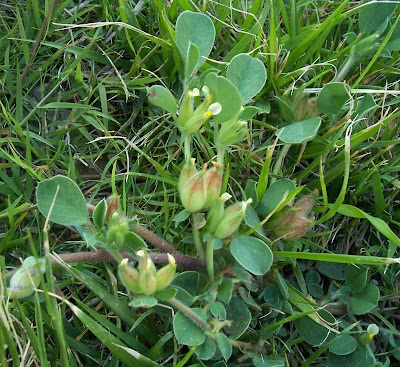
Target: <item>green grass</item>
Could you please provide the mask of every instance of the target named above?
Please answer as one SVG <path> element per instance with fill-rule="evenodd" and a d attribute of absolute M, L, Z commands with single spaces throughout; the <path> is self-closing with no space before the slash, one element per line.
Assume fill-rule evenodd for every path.
<path fill-rule="evenodd" d="M 328 356 L 329 345 L 311 346 L 299 332 L 298 315 L 315 315 L 315 308 L 326 307 L 335 317 L 341 333 L 359 336 L 372 322 L 380 326 L 380 332 L 362 352 L 386 366 L 399 364 L 398 259 L 400 212 L 398 208 L 399 172 L 399 49 L 386 47 L 399 33 L 399 7 L 389 17 L 387 27 L 379 37 L 379 46 L 354 62 L 344 76 L 352 98 L 337 115 L 319 113 L 323 121 L 317 136 L 305 145 L 292 145 L 276 166 L 283 144 L 275 142 L 275 130 L 286 124 L 276 96 L 293 100 L 294 92 L 303 94 L 310 110 L 322 87 L 335 79 L 360 37 L 358 1 L 197 1 L 175 0 L 171 3 L 159 0 L 131 2 L 125 0 L 75 1 L 2 1 L 0 8 L 0 122 L 0 261 L 2 273 L 0 313 L 0 365 L 79 366 L 215 365 L 217 361 L 200 361 L 191 349 L 178 343 L 172 331 L 172 307 L 132 309 L 125 289 L 118 283 L 116 267 L 113 263 L 82 263 L 48 268 L 39 291 L 26 300 L 14 301 L 6 298 L 6 272 L 22 264 L 20 260 L 34 254 L 49 259 L 50 254 L 89 250 L 75 229 L 52 224 L 49 231 L 49 254 L 45 250 L 45 220 L 36 208 L 35 191 L 37 183 L 60 173 L 76 181 L 89 203 L 94 204 L 113 193 L 120 195 L 123 214 L 139 218 L 140 223 L 171 243 L 184 255 L 197 256 L 187 220 L 176 224 L 173 219 L 182 210 L 176 185 L 184 155 L 181 139 L 172 117 L 147 102 L 146 87 L 163 83 L 178 99 L 182 92 L 180 78 L 184 66 L 174 39 L 174 25 L 179 14 L 186 9 L 209 14 L 217 30 L 216 44 L 202 70 L 221 69 L 238 53 L 247 53 L 265 62 L 269 79 L 253 103 L 264 109 L 249 122 L 250 138 L 231 149 L 228 155 L 229 174 L 223 184 L 233 197 L 247 199 L 252 192 L 251 179 L 259 198 L 276 179 L 289 178 L 303 187 L 302 195 L 318 189 L 320 193 L 314 210 L 315 226 L 304 236 L 292 242 L 271 241 L 276 260 L 272 270 L 249 285 L 245 282 L 235 284 L 235 293 L 248 305 L 252 318 L 249 330 L 238 341 L 258 346 L 252 351 L 234 347 L 229 366 L 264 366 L 261 359 L 281 361 L 277 366 L 337 366 Z M 342 298 L 331 298 L 346 281 L 332 277 L 319 265 L 325 261 L 368 266 L 368 282 L 379 287 L 379 305 L 364 315 L 349 313 Z M 195 135 L 192 154 L 200 166 L 216 157 L 210 128 Z M 269 284 L 280 290 L 279 302 L 273 306 L 263 292 Z M 360 118 L 361 97 L 368 98 L 372 108 Z M 243 226 L 241 233 L 262 233 Z"/>

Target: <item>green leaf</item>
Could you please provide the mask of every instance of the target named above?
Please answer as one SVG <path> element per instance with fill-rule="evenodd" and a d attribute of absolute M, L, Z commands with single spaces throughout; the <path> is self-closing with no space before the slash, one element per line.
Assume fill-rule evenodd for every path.
<path fill-rule="evenodd" d="M 160 300 L 167 301 L 174 297 L 177 293 L 177 290 L 174 288 L 168 288 L 164 289 L 155 293 L 154 292 L 154 297 L 155 297 Z"/>
<path fill-rule="evenodd" d="M 216 338 L 218 346 L 225 361 L 227 361 L 230 357 L 232 353 L 232 346 L 228 338 L 222 333 L 218 333 Z"/>
<path fill-rule="evenodd" d="M 350 300 L 350 305 L 352 310 L 355 315 L 362 315 L 370 311 L 378 305 L 379 298 L 380 294 L 379 290 L 377 286 L 373 284 L 368 284 L 362 291 L 353 295 Z"/>
<path fill-rule="evenodd" d="M 257 275 L 264 275 L 270 268 L 273 261 L 273 255 L 269 246 L 264 242 L 254 237 L 244 236 L 239 236 L 230 242 L 230 251 L 232 255 L 238 263 L 251 273 Z"/>
<path fill-rule="evenodd" d="M 338 355 L 347 355 L 353 352 L 357 347 L 357 342 L 355 338 L 350 335 L 341 335 L 337 336 L 329 347 L 330 352 L 335 354 Z"/>
<path fill-rule="evenodd" d="M 259 204 L 256 208 L 256 211 L 259 216 L 264 218 L 277 207 L 277 205 L 281 202 L 285 195 L 291 192 L 296 189 L 295 183 L 289 179 L 284 178 L 276 181 L 267 189 L 262 198 Z"/>
<path fill-rule="evenodd" d="M 261 112 L 261 109 L 257 107 L 253 106 L 246 106 L 240 115 L 240 119 L 244 121 L 246 121 L 250 120 L 256 115 Z"/>
<path fill-rule="evenodd" d="M 288 123 L 292 123 L 295 122 L 296 118 L 295 117 L 294 112 L 291 106 L 284 100 L 281 97 L 275 96 L 275 99 L 278 103 L 278 105 L 281 117 Z"/>
<path fill-rule="evenodd" d="M 256 212 L 252 206 L 248 205 L 246 209 L 246 211 L 244 219 L 246 224 L 251 228 L 256 227 L 260 222 L 260 220 Z M 258 233 L 265 237 L 266 235 L 264 227 L 260 226 L 257 230 Z"/>
<path fill-rule="evenodd" d="M 201 345 L 205 340 L 205 334 L 204 330 L 191 319 L 180 311 L 175 314 L 173 321 L 173 325 L 174 333 L 178 343 L 190 346 Z M 191 310 L 199 316 L 199 318 L 206 322 L 206 316 L 205 311 L 199 308 L 192 308 Z"/>
<path fill-rule="evenodd" d="M 358 292 L 362 290 L 366 284 L 368 272 L 368 267 L 360 265 L 358 265 L 350 264 L 347 268 L 346 272 L 345 285 L 350 287 L 353 292 Z"/>
<path fill-rule="evenodd" d="M 93 221 L 96 226 L 98 229 L 102 229 L 104 225 L 107 209 L 107 204 L 105 200 L 106 199 L 102 199 L 96 206 L 94 210 L 92 215 Z"/>
<path fill-rule="evenodd" d="M 147 89 L 148 98 L 151 103 L 163 109 L 172 114 L 176 114 L 178 107 L 175 97 L 172 94 L 168 89 L 160 85 L 154 85 Z"/>
<path fill-rule="evenodd" d="M 316 105 L 317 109 L 328 113 L 337 114 L 348 100 L 350 95 L 350 89 L 345 83 L 337 82 L 333 82 L 325 85 L 318 96 L 316 101 Z"/>
<path fill-rule="evenodd" d="M 52 178 L 42 181 L 38 184 L 36 192 L 36 198 L 39 211 L 46 217 L 48 216 L 51 207 L 56 194 L 57 188 L 59 188 L 49 220 L 55 223 L 60 224 L 65 226 L 86 224 L 89 218 L 89 215 L 85 199 L 77 184 L 69 178 L 61 175 L 58 175 Z"/>
<path fill-rule="evenodd" d="M 149 297 L 136 297 L 131 301 L 129 305 L 133 307 L 133 308 L 137 308 L 141 307 L 146 308 L 151 308 L 155 306 L 158 302 L 156 298 L 152 296 L 147 296 Z"/>
<path fill-rule="evenodd" d="M 392 5 L 386 2 L 380 4 L 379 0 L 373 2 L 373 3 L 363 7 L 360 11 L 359 16 L 359 27 L 361 32 L 370 32 L 375 30 L 380 27 L 383 23 L 387 21 L 387 18 L 391 16 L 396 9 L 397 5 L 395 1 Z M 364 3 L 371 2 L 369 1 L 364 1 Z"/>
<path fill-rule="evenodd" d="M 329 330 L 325 326 L 321 325 L 309 317 L 302 317 L 295 320 L 294 321 L 295 326 L 298 331 L 305 341 L 310 344 L 316 346 L 321 345 L 330 341 L 333 336 Z M 321 318 L 326 321 L 330 323 L 334 323 L 336 321 L 332 315 L 328 312 L 324 310 L 317 312 Z"/>
<path fill-rule="evenodd" d="M 225 320 L 226 318 L 226 310 L 221 302 L 215 302 L 210 305 L 210 310 L 214 317 L 216 317 L 222 320 Z"/>
<path fill-rule="evenodd" d="M 205 57 L 208 57 L 214 44 L 215 34 L 215 28 L 210 18 L 202 13 L 187 11 L 185 11 L 179 15 L 176 24 L 176 28 L 175 32 L 177 45 L 182 57 L 185 62 L 188 56 L 188 52 L 190 44 L 194 44 L 198 47 L 200 56 L 194 68 L 198 69 L 205 61 Z"/>
<path fill-rule="evenodd" d="M 348 265 L 346 264 L 335 263 L 329 262 L 319 261 L 316 265 L 318 271 L 322 274 L 330 278 L 337 280 L 343 280 L 345 279 L 345 275 L 346 269 Z"/>
<path fill-rule="evenodd" d="M 230 301 L 232 296 L 233 286 L 234 288 L 233 280 L 229 278 L 225 277 L 224 276 L 221 283 L 218 287 L 218 299 L 227 304 L 229 304 Z"/>
<path fill-rule="evenodd" d="M 200 52 L 198 46 L 193 43 L 190 43 L 190 45 L 188 49 L 188 54 L 186 58 L 185 65 L 185 79 L 189 79 L 192 75 L 195 69 L 200 56 Z"/>
<path fill-rule="evenodd" d="M 236 116 L 239 112 L 242 106 L 242 102 L 240 94 L 234 84 L 223 76 L 218 76 L 216 73 L 212 72 L 208 73 L 205 79 L 205 85 L 209 87 L 211 93 L 214 97 L 213 102 L 217 102 L 221 104 L 222 110 L 219 114 L 213 117 L 216 122 L 221 123 L 225 122 L 231 119 Z"/>
<path fill-rule="evenodd" d="M 147 248 L 147 245 L 145 241 L 135 233 L 133 232 L 128 232 L 125 238 L 126 245 L 133 249 L 138 250 L 142 249 Z"/>
<path fill-rule="evenodd" d="M 199 359 L 203 360 L 207 360 L 211 359 L 214 355 L 216 351 L 216 345 L 213 339 L 209 337 L 206 337 L 205 342 L 199 346 L 197 347 L 195 352 Z"/>
<path fill-rule="evenodd" d="M 274 135 L 279 136 L 280 140 L 286 143 L 293 144 L 301 144 L 309 141 L 313 139 L 316 135 L 318 131 L 321 124 L 321 119 L 318 117 L 313 118 L 291 124 L 284 127 L 276 131 Z"/>
<path fill-rule="evenodd" d="M 244 302 L 238 297 L 233 297 L 230 302 L 229 305 L 225 305 L 226 313 L 226 319 L 232 322 L 230 326 L 226 328 L 227 333 L 229 334 L 232 339 L 238 339 L 248 328 L 250 324 L 251 320 L 251 314 L 248 308 Z"/>
<path fill-rule="evenodd" d="M 233 57 L 228 66 L 226 74 L 227 79 L 231 81 L 238 89 L 242 98 L 243 105 L 244 104 L 251 100 L 255 95 L 261 91 L 266 81 L 267 75 L 266 69 L 263 63 L 258 59 L 245 54 L 239 54 Z"/>

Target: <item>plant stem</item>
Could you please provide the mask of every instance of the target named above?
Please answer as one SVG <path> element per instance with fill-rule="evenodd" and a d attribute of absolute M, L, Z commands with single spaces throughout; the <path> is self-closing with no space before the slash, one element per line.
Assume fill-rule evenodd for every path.
<path fill-rule="evenodd" d="M 210 329 L 210 326 L 205 322 L 191 309 L 185 305 L 175 298 L 171 298 L 168 302 L 169 302 L 176 307 L 196 323 L 202 328 L 207 331 Z"/>
<path fill-rule="evenodd" d="M 214 269 L 213 258 L 214 246 L 215 238 L 213 237 L 207 241 L 206 254 L 206 260 L 207 270 L 210 281 L 211 282 L 215 281 L 214 280 Z"/>
<path fill-rule="evenodd" d="M 73 253 L 51 254 L 50 261 L 51 266 L 58 265 L 63 262 L 68 263 L 79 263 L 86 262 L 91 263 L 114 262 L 116 261 L 115 257 L 107 251 L 100 251 L 94 252 L 81 252 Z M 178 253 L 173 253 L 176 263 L 189 270 L 199 270 L 205 267 L 199 259 Z M 165 253 L 150 253 L 149 256 L 155 264 L 168 264 L 168 255 Z M 132 261 L 136 261 L 132 254 L 125 252 L 118 252 L 123 258 L 127 258 Z M 19 269 L 17 268 L 6 273 L 6 278 L 8 279 Z"/>
<path fill-rule="evenodd" d="M 174 246 L 140 224 L 137 224 L 135 227 L 131 228 L 131 230 L 156 247 L 165 252 L 170 253 L 176 253 L 176 250 Z M 93 212 L 95 206 L 91 204 L 86 204 L 89 211 Z M 129 218 L 121 215 L 120 218 L 129 222 Z"/>
<path fill-rule="evenodd" d="M 198 255 L 201 261 L 204 261 L 204 254 L 203 245 L 200 236 L 200 232 L 198 228 L 196 228 L 195 223 L 195 216 L 196 215 L 192 214 L 192 220 L 193 230 L 192 228 L 194 242 L 195 244 Z"/>
<path fill-rule="evenodd" d="M 284 144 L 278 156 L 273 169 L 272 174 L 273 174 L 271 178 L 270 184 L 272 185 L 277 179 L 277 177 L 276 177 L 281 169 L 283 161 L 287 154 L 291 146 L 291 144 Z"/>
<path fill-rule="evenodd" d="M 350 70 L 355 60 L 354 56 L 350 55 L 343 65 L 333 81 L 334 82 L 339 82 L 343 81 L 345 77 Z"/>
<path fill-rule="evenodd" d="M 115 259 L 118 263 L 122 263 L 121 262 L 124 258 L 121 254 L 119 250 L 109 250 L 109 251 L 114 257 Z"/>
<path fill-rule="evenodd" d="M 191 143 L 192 139 L 190 134 L 185 134 L 184 137 L 184 151 L 185 159 L 187 162 L 190 161 L 191 157 Z"/>
<path fill-rule="evenodd" d="M 221 164 L 223 167 L 224 163 L 225 149 L 226 149 L 225 146 L 221 145 L 218 145 L 217 148 L 217 163 Z"/>

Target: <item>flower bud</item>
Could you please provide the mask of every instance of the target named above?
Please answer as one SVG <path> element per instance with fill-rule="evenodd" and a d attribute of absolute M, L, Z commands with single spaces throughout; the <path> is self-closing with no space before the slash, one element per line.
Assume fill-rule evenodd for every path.
<path fill-rule="evenodd" d="M 251 203 L 253 199 L 249 199 L 245 202 L 243 201 L 232 205 L 225 209 L 224 215 L 221 221 L 218 225 L 215 231 L 214 235 L 216 238 L 223 239 L 229 236 L 236 231 L 239 227 L 242 221 L 246 211 L 247 205 Z"/>
<path fill-rule="evenodd" d="M 181 193 L 184 185 L 186 184 L 188 180 L 192 177 L 198 172 L 195 165 L 195 159 L 191 157 L 190 161 L 186 161 L 186 162 L 181 172 L 178 182 L 178 189 L 179 193 Z"/>
<path fill-rule="evenodd" d="M 289 103 L 293 111 L 295 117 L 295 121 L 303 121 L 315 117 L 319 116 L 319 112 L 316 106 L 316 98 L 309 98 L 307 94 L 299 93 L 295 96 L 293 101 Z"/>
<path fill-rule="evenodd" d="M 243 121 L 237 121 L 235 118 L 231 120 L 222 124 L 220 129 L 217 134 L 216 140 L 217 144 L 227 146 L 239 143 L 246 137 L 248 133 L 247 122 Z"/>
<path fill-rule="evenodd" d="M 222 111 L 222 106 L 218 103 L 214 103 L 210 105 L 206 109 L 205 107 L 207 103 L 203 102 L 195 111 L 192 116 L 187 122 L 182 130 L 183 132 L 188 134 L 197 132 L 203 125 L 206 121 L 210 119 L 213 115 L 217 115 Z"/>
<path fill-rule="evenodd" d="M 287 224 L 294 218 L 296 214 L 296 210 L 293 207 L 286 205 L 279 212 L 274 214 L 268 221 L 265 226 L 267 230 L 273 230 L 279 226 L 283 226 Z"/>
<path fill-rule="evenodd" d="M 315 200 L 318 195 L 318 189 L 314 190 L 312 194 L 303 196 L 303 197 L 296 201 L 293 207 L 294 208 L 296 209 L 296 215 L 304 215 L 304 216 L 308 215 L 313 208 L 315 203 Z"/>
<path fill-rule="evenodd" d="M 204 179 L 205 170 L 197 173 L 188 180 L 183 186 L 180 192 L 181 201 L 186 210 L 190 212 L 196 212 L 202 209 L 206 202 L 207 198 L 207 194 L 206 187 Z"/>
<path fill-rule="evenodd" d="M 141 292 L 147 296 L 154 294 L 156 290 L 157 286 L 156 276 L 155 275 L 152 266 L 154 265 L 150 258 L 149 259 L 148 257 L 146 266 L 139 270 L 139 285 Z"/>
<path fill-rule="evenodd" d="M 45 268 L 44 263 L 40 260 L 32 256 L 30 256 L 24 260 L 22 265 L 11 278 L 9 285 L 10 297 L 15 299 L 19 299 L 24 298 L 30 296 L 34 292 L 34 288 L 38 287 L 40 283 L 40 274 L 45 272 Z"/>
<path fill-rule="evenodd" d="M 372 53 L 377 49 L 379 45 L 376 41 L 380 38 L 378 34 L 373 34 L 364 38 L 356 43 L 351 49 L 350 54 L 357 59 L 359 59 L 367 56 Z"/>
<path fill-rule="evenodd" d="M 128 259 L 126 258 L 121 261 L 118 270 L 119 277 L 124 286 L 130 291 L 134 293 L 141 293 L 141 290 L 139 286 L 139 272 L 133 267 L 128 264 Z"/>
<path fill-rule="evenodd" d="M 200 94 L 198 89 L 196 88 L 195 88 L 186 93 L 184 97 L 181 105 L 179 111 L 179 116 L 177 122 L 180 127 L 184 127 L 188 120 L 192 117 L 193 113 L 194 104 L 193 101 L 194 97 L 199 96 Z"/>
<path fill-rule="evenodd" d="M 156 291 L 160 291 L 164 289 L 171 284 L 174 278 L 176 271 L 176 263 L 174 257 L 169 254 L 168 255 L 169 264 L 158 270 L 156 276 Z"/>
<path fill-rule="evenodd" d="M 150 268 L 154 276 L 155 274 L 156 276 L 156 268 L 153 262 L 149 257 L 147 251 L 143 250 L 139 250 L 136 255 L 140 257 L 138 267 L 139 273 L 145 271 L 148 267 L 150 264 Z"/>
<path fill-rule="evenodd" d="M 106 221 L 107 223 L 111 216 L 114 212 L 118 212 L 119 208 L 119 196 L 117 195 L 111 195 L 106 201 L 107 205 L 107 209 L 105 219 L 105 223 Z"/>
<path fill-rule="evenodd" d="M 204 179 L 206 188 L 206 201 L 203 207 L 206 209 L 212 206 L 218 198 L 221 190 L 223 173 L 221 164 L 212 161 L 213 167 L 207 170 L 204 175 Z"/>
<path fill-rule="evenodd" d="M 231 198 L 231 195 L 227 193 L 223 193 L 217 200 L 214 205 L 209 212 L 207 218 L 207 226 L 208 232 L 213 234 L 221 221 L 224 215 L 224 210 L 225 212 L 224 206 L 225 202 Z"/>
<path fill-rule="evenodd" d="M 272 230 L 277 237 L 282 237 L 286 240 L 291 240 L 296 239 L 301 237 L 308 231 L 312 224 L 314 220 L 313 218 L 308 218 L 304 216 L 299 216 L 295 215 L 293 219 L 289 222 L 284 225 L 279 226 Z"/>

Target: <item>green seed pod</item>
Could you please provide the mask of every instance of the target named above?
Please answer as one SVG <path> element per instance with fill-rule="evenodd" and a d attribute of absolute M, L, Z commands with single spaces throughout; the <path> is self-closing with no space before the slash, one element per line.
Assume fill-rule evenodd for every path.
<path fill-rule="evenodd" d="M 214 234 L 215 238 L 223 239 L 229 236 L 235 232 L 239 227 L 242 221 L 246 211 L 247 205 L 251 203 L 253 199 L 250 199 L 245 202 L 236 203 L 232 205 L 225 209 L 224 215 L 221 221 L 217 227 Z"/>
<path fill-rule="evenodd" d="M 152 262 L 148 257 L 147 261 L 147 265 L 145 269 L 139 271 L 139 285 L 141 292 L 147 296 L 151 295 L 155 293 L 157 288 L 157 282 L 156 277 L 152 269 Z"/>
<path fill-rule="evenodd" d="M 204 178 L 206 189 L 206 201 L 204 205 L 204 209 L 210 208 L 216 201 L 220 195 L 222 183 L 223 173 L 221 164 L 212 161 L 213 167 L 208 169 L 204 174 Z"/>
<path fill-rule="evenodd" d="M 188 182 L 188 180 L 194 176 L 198 172 L 195 165 L 195 159 L 191 157 L 190 161 L 187 161 L 184 166 L 181 172 L 178 183 L 178 189 L 179 193 L 181 193 L 184 185 Z"/>
<path fill-rule="evenodd" d="M 225 202 L 231 198 L 231 195 L 227 193 L 223 193 L 217 200 L 214 205 L 209 212 L 207 218 L 207 228 L 209 233 L 213 234 L 224 216 L 224 212 L 225 212 L 224 206 Z"/>
<path fill-rule="evenodd" d="M 150 268 L 154 276 L 155 274 L 156 276 L 156 268 L 154 264 L 151 259 L 150 259 L 146 250 L 139 250 L 136 255 L 140 257 L 138 267 L 139 273 L 140 273 L 146 270 L 149 264 L 150 264 Z"/>
<path fill-rule="evenodd" d="M 118 274 L 121 281 L 126 288 L 130 291 L 134 293 L 141 293 L 141 290 L 139 286 L 139 272 L 133 267 L 128 264 L 128 259 L 126 258 L 121 261 L 121 262 L 118 268 Z"/>
<path fill-rule="evenodd" d="M 25 259 L 22 265 L 10 279 L 9 288 L 11 298 L 19 299 L 27 297 L 33 294 L 35 288 L 37 288 L 40 284 L 40 274 L 45 272 L 45 267 L 42 261 L 31 256 Z"/>
<path fill-rule="evenodd" d="M 174 278 L 176 271 L 176 263 L 174 257 L 169 254 L 168 255 L 169 264 L 163 267 L 157 271 L 156 278 L 156 291 L 160 291 L 164 289 L 171 284 Z"/>
<path fill-rule="evenodd" d="M 188 92 L 187 92 L 183 99 L 182 103 L 179 110 L 179 116 L 177 122 L 179 127 L 183 128 L 189 119 L 192 117 L 193 113 L 194 105 L 193 101 L 194 97 L 196 97 L 200 95 L 199 91 L 196 87 Z"/>
<path fill-rule="evenodd" d="M 314 190 L 312 194 L 303 196 L 303 197 L 296 201 L 294 205 L 293 206 L 296 210 L 296 215 L 302 215 L 307 216 L 313 208 L 315 203 L 315 200 L 318 195 L 318 190 Z"/>
<path fill-rule="evenodd" d="M 304 216 L 298 216 L 296 215 L 290 222 L 284 225 L 277 227 L 273 230 L 276 236 L 284 238 L 286 240 L 291 240 L 299 238 L 303 236 L 310 228 L 315 218 L 308 218 Z"/>
<path fill-rule="evenodd" d="M 114 212 L 118 212 L 119 208 L 119 196 L 117 195 L 112 195 L 106 200 L 107 208 L 105 219 L 106 224 L 110 219 Z"/>
<path fill-rule="evenodd" d="M 180 195 L 181 201 L 186 210 L 190 212 L 196 212 L 201 210 L 204 206 L 206 202 L 207 198 L 206 191 L 206 187 L 204 179 L 204 175 L 205 171 L 199 172 L 189 179 L 186 183 L 182 188 Z"/>

